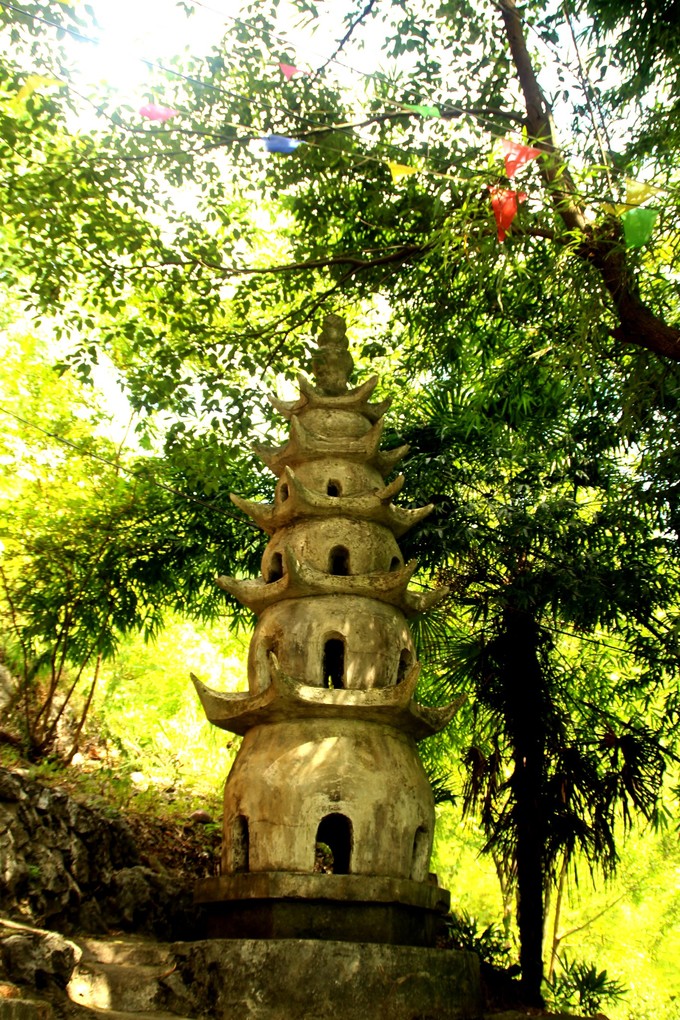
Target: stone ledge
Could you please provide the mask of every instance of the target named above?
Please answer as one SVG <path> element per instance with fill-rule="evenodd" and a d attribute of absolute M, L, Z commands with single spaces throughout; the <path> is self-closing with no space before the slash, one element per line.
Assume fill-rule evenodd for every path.
<path fill-rule="evenodd" d="M 194 896 L 195 902 L 203 904 L 244 899 L 303 899 L 341 901 L 345 903 L 393 903 L 446 913 L 450 904 L 450 893 L 433 882 L 418 882 L 407 879 L 382 876 L 273 872 L 243 872 L 205 879 L 197 883 Z"/>
<path fill-rule="evenodd" d="M 206 937 L 224 939 L 316 939 L 427 947 L 434 947 L 443 930 L 443 918 L 449 906 L 449 893 L 434 884 L 393 878 L 350 875 L 299 874 L 278 872 L 251 872 L 202 881 L 197 887 L 196 900 L 204 909 L 205 920 L 203 933 Z"/>

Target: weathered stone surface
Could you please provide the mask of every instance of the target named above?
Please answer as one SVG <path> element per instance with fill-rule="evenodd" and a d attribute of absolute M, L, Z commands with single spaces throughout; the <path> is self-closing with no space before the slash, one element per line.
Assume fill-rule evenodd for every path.
<path fill-rule="evenodd" d="M 123 967 L 116 964 L 88 962 L 78 964 L 68 985 L 68 994 L 72 1001 L 80 1005 L 102 1010 L 114 1009 L 123 1012 L 136 1013 L 154 1010 L 160 991 L 159 981 L 163 973 L 158 968 L 129 964 Z"/>
<path fill-rule="evenodd" d="M 5 928 L 0 941 L 0 953 L 4 970 L 11 980 L 40 989 L 53 983 L 60 987 L 65 988 L 81 955 L 81 951 L 75 943 L 54 932 L 31 931 L 27 929 L 8 934 Z"/>
<path fill-rule="evenodd" d="M 413 643 L 404 615 L 397 607 L 365 598 L 344 595 L 322 596 L 313 600 L 303 599 L 286 600 L 265 610 L 259 620 L 251 641 L 249 657 L 249 684 L 253 694 L 265 690 L 271 682 L 270 652 L 274 652 L 283 673 L 298 679 L 307 685 L 321 688 L 325 687 L 324 666 L 324 647 L 329 631 L 336 634 L 345 641 L 345 688 L 367 690 L 395 686 L 403 670 L 416 661 Z"/>
<path fill-rule="evenodd" d="M 205 935 L 209 937 L 286 939 L 297 938 L 426 946 L 432 947 L 445 932 L 443 916 L 449 906 L 449 894 L 434 883 L 356 875 L 273 873 L 253 873 L 224 876 L 200 882 L 195 896 L 206 908 Z"/>
<path fill-rule="evenodd" d="M 341 1020 L 477 1020 L 482 1014 L 479 991 L 477 958 L 473 954 L 409 947 L 308 940 L 212 940 L 172 946 L 176 969 L 162 981 L 166 1007 L 189 1016 L 209 1016 L 218 1020 L 326 1020 L 333 1016 Z"/>
<path fill-rule="evenodd" d="M 48 1001 L 37 999 L 12 998 L 14 999 L 0 1000 L 0 1020 L 52 1020 L 54 1014 L 52 1006 Z"/>
<path fill-rule="evenodd" d="M 238 870 L 233 856 L 234 838 L 232 829 L 242 815 L 250 819 L 249 871 L 313 872 L 318 828 L 323 818 L 336 812 L 348 819 L 351 833 L 351 858 L 346 869 L 352 874 L 426 880 L 434 826 L 434 805 L 432 792 L 412 739 L 393 728 L 349 718 L 326 722 L 316 719 L 252 727 L 245 736 L 225 788 L 223 872 Z M 419 854 L 415 843 L 420 832 L 423 848 Z"/>
<path fill-rule="evenodd" d="M 188 889 L 178 889 L 175 880 L 169 876 L 157 873 L 146 867 L 138 866 L 118 870 L 113 876 L 109 896 L 102 902 L 107 921 L 113 927 L 119 927 L 126 931 L 152 933 L 162 939 L 171 939 L 176 932 L 183 931 L 193 936 L 196 913 L 192 903 L 192 895 Z"/>
<path fill-rule="evenodd" d="M 422 945 L 434 942 L 434 919 L 408 901 L 382 899 L 381 880 L 394 878 L 427 885 L 434 824 L 434 799 L 415 742 L 446 727 L 459 704 L 439 709 L 418 706 L 412 698 L 418 669 L 407 617 L 423 611 L 446 594 L 446 589 L 424 592 L 407 587 L 417 563 L 405 561 L 396 538 L 432 509 L 400 510 L 391 506 L 402 482 L 385 484 L 385 478 L 408 449 L 380 450 L 386 405 L 369 405 L 376 378 L 349 392 L 347 385 L 352 368 L 343 319 L 329 316 L 311 361 L 317 388 L 301 377 L 299 401 L 272 401 L 290 421 L 289 439 L 277 448 L 254 448 L 278 480 L 272 505 L 233 498 L 271 536 L 263 555 L 260 579 L 217 578 L 217 584 L 261 617 L 251 643 L 248 672 L 249 694 L 216 692 L 193 678 L 209 721 L 244 738 L 224 788 L 222 874 L 278 872 L 313 876 L 319 846 L 327 853 L 329 873 L 370 878 L 361 901 L 355 899 L 342 918 L 342 900 L 307 891 L 285 902 L 283 897 L 239 898 L 236 885 L 223 883 L 220 900 L 211 903 L 211 928 L 236 937 L 239 928 L 264 937 L 352 938 Z"/>

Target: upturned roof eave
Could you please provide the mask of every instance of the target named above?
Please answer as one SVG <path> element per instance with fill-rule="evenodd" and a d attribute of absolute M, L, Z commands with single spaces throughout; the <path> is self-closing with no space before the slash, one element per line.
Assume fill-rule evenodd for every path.
<path fill-rule="evenodd" d="M 388 398 L 376 403 L 369 403 L 369 398 L 378 383 L 378 376 L 372 376 L 361 385 L 342 394 L 333 396 L 317 390 L 306 376 L 299 374 L 297 378 L 301 396 L 295 401 L 283 401 L 270 394 L 268 400 L 276 410 L 288 419 L 307 410 L 319 409 L 352 411 L 361 414 L 373 423 L 377 422 L 391 406 L 392 398 Z"/>
<path fill-rule="evenodd" d="M 430 514 L 434 508 L 433 504 L 417 508 L 404 508 L 393 505 L 384 495 L 392 486 L 345 496 L 332 496 L 312 490 L 302 484 L 288 466 L 285 473 L 290 485 L 290 494 L 286 500 L 271 504 L 244 499 L 235 494 L 230 496 L 233 503 L 253 520 L 266 533 L 272 535 L 279 529 L 306 518 L 320 518 L 333 516 L 366 521 L 386 526 L 397 539 Z"/>
<path fill-rule="evenodd" d="M 192 678 L 210 724 L 243 736 L 253 727 L 284 722 L 298 722 L 310 720 L 352 719 L 387 726 L 409 735 L 418 741 L 439 732 L 449 724 L 464 700 L 464 696 L 444 707 L 422 706 L 413 701 L 409 690 L 401 685 L 364 691 L 358 690 L 330 690 L 308 686 L 277 673 L 266 690 L 257 694 L 230 694 L 216 691 L 208 687 L 192 674 Z"/>
<path fill-rule="evenodd" d="M 270 606 L 287 599 L 300 598 L 316 595 L 347 595 L 372 599 L 395 606 L 407 616 L 417 615 L 434 606 L 447 595 L 448 587 L 420 591 L 408 588 L 408 583 L 417 565 L 414 559 L 397 571 L 358 575 L 332 575 L 299 562 L 290 549 L 286 547 L 285 554 L 287 571 L 278 581 L 267 582 L 262 578 L 241 580 L 222 575 L 216 579 L 216 584 L 258 615 Z"/>

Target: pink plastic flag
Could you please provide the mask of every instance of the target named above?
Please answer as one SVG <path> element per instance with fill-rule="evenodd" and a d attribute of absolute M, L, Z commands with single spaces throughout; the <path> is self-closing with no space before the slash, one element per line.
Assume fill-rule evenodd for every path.
<path fill-rule="evenodd" d="M 524 145 L 504 138 L 502 142 L 506 172 L 508 178 L 512 179 L 517 171 L 525 165 L 542 154 L 541 150 Z"/>
<path fill-rule="evenodd" d="M 180 111 L 167 107 L 157 105 L 153 103 L 147 103 L 139 109 L 139 114 L 143 117 L 150 120 L 164 123 L 177 115 Z"/>
<path fill-rule="evenodd" d="M 297 74 L 307 74 L 308 72 L 293 65 L 285 63 L 279 63 L 280 70 L 288 81 Z"/>
<path fill-rule="evenodd" d="M 496 221 L 498 232 L 498 241 L 503 242 L 518 210 L 518 204 L 525 201 L 527 197 L 526 193 L 503 188 L 496 186 L 489 186 L 492 207 Z"/>

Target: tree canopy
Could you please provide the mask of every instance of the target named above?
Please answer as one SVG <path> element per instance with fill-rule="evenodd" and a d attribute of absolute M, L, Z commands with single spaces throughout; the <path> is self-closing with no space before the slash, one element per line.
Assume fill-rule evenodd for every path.
<path fill-rule="evenodd" d="M 523 974 L 529 1000 L 540 997 L 542 921 L 547 888 L 579 850 L 595 866 L 616 863 L 616 823 L 636 810 L 657 819 L 663 772 L 677 734 L 678 700 L 670 680 L 677 668 L 680 307 L 679 303 L 678 42 L 672 3 L 646 0 L 634 25 L 624 4 L 601 0 L 516 5 L 513 0 L 398 0 L 327 5 L 309 0 L 252 4 L 223 17 L 199 3 L 183 4 L 188 19 L 209 19 L 221 34 L 210 48 L 168 61 L 146 60 L 147 80 L 134 101 L 82 76 L 77 54 L 98 39 L 97 9 L 73 3 L 1 2 L 0 23 L 5 55 L 0 71 L 0 234 L 3 292 L 26 333 L 3 372 L 3 412 L 13 424 L 5 452 L 11 465 L 20 428 L 42 429 L 43 460 L 20 481 L 4 473 L 4 621 L 22 661 L 26 728 L 37 754 L 50 744 L 49 702 L 63 663 L 91 672 L 127 630 L 157 631 L 169 608 L 207 617 L 223 608 L 209 581 L 213 572 L 255 572 L 262 543 L 227 502 L 230 489 L 254 497 L 268 489 L 245 443 L 280 427 L 262 402 L 264 388 L 282 386 L 307 359 L 311 337 L 328 311 L 347 315 L 360 375 L 377 368 L 394 403 L 392 427 L 413 446 L 406 497 L 437 504 L 432 518 L 407 540 L 426 572 L 452 584 L 448 602 L 421 626 L 427 698 L 461 685 L 472 695 L 461 734 L 429 749 L 436 766 L 462 758 L 464 803 L 482 814 L 488 849 L 499 849 L 519 887 Z M 97 365 L 116 371 L 134 416 L 135 442 L 125 451 L 75 416 Z M 58 344 L 62 391 L 40 366 L 29 394 L 16 384 L 40 329 Z M 52 669 L 45 689 L 33 682 L 45 662 Z M 314 41 L 331 24 L 332 46 Z"/>

